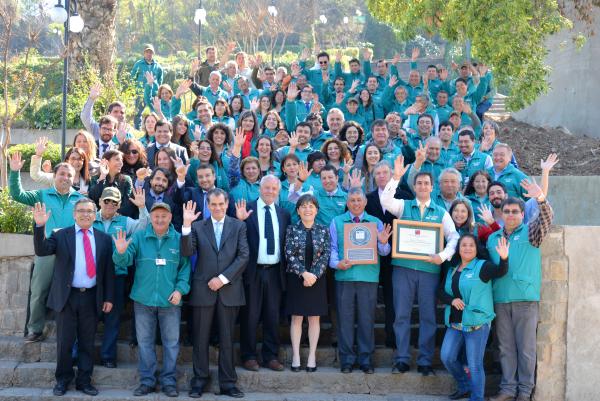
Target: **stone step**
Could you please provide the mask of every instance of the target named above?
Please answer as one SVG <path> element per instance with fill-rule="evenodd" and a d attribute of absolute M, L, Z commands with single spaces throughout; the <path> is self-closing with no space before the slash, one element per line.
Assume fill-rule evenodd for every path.
<path fill-rule="evenodd" d="M 455 386 L 453 378 L 445 371 L 437 370 L 435 375 L 425 377 L 413 370 L 403 374 L 392 374 L 389 367 L 377 368 L 374 374 L 367 375 L 359 371 L 348 374 L 341 374 L 338 369 L 327 367 L 319 367 L 316 373 L 300 372 L 296 373 L 289 370 L 278 372 L 263 369 L 259 372 L 249 372 L 242 369 L 237 369 L 239 387 L 244 391 L 250 393 L 316 393 L 337 394 L 341 393 L 383 395 L 395 393 L 402 393 L 428 395 L 443 395 L 453 393 Z M 54 374 L 55 364 L 50 362 L 22 363 L 3 360 L 0 364 L 0 387 L 51 388 L 55 383 Z M 127 390 L 133 390 L 138 384 L 139 379 L 136 365 L 132 364 L 124 364 L 114 369 L 109 369 L 99 366 L 95 366 L 92 383 L 100 387 Z M 189 389 L 189 384 L 192 373 L 191 365 L 177 365 L 178 388 L 182 391 Z M 218 384 L 212 379 L 207 391 L 217 391 Z M 211 365 L 211 377 L 217 378 L 217 368 Z M 496 378 L 487 381 L 497 383 Z"/>
<path fill-rule="evenodd" d="M 247 401 L 443 401 L 447 400 L 447 396 L 437 396 L 410 394 L 396 394 L 380 395 L 340 393 L 336 394 L 316 393 L 304 394 L 294 393 L 246 393 L 243 399 Z M 0 400 L 21 401 L 55 401 L 56 397 L 52 396 L 52 389 L 14 387 L 0 390 Z M 132 401 L 132 391 L 100 387 L 98 396 L 94 397 L 94 401 Z M 178 399 L 189 400 L 211 401 L 230 400 L 230 398 L 209 393 L 204 393 L 201 399 L 194 399 L 187 397 L 187 392 L 181 392 Z M 73 389 L 60 399 L 64 401 L 89 401 L 90 397 Z M 165 400 L 173 400 L 158 392 L 144 397 L 135 397 L 135 400 L 146 401 Z"/>

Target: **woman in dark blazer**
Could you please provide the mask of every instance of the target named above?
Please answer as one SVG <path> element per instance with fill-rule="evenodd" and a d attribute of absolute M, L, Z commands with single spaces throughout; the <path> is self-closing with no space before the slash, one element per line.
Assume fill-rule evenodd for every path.
<path fill-rule="evenodd" d="M 289 226 L 287 230 L 285 250 L 287 262 L 287 278 L 286 313 L 291 316 L 291 323 L 290 334 L 293 354 L 291 370 L 295 372 L 300 371 L 300 353 L 299 355 L 303 316 L 308 316 L 309 355 L 306 366 L 306 372 L 316 372 L 316 352 L 320 331 L 320 316 L 326 315 L 328 310 L 325 272 L 327 268 L 330 255 L 330 237 L 328 228 L 314 223 L 319 207 L 318 202 L 314 196 L 306 194 L 300 197 L 296 204 L 296 211 L 300 217 L 298 224 Z"/>

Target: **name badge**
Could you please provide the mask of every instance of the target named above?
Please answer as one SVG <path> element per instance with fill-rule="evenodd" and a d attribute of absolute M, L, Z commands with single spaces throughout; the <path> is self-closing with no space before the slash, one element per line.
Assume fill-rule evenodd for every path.
<path fill-rule="evenodd" d="M 156 265 L 159 266 L 165 266 L 166 264 L 166 259 L 161 258 L 157 258 L 156 261 Z"/>

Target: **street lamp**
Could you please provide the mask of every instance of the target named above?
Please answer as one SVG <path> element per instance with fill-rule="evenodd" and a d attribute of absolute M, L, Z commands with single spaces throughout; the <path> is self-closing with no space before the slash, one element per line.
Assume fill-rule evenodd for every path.
<path fill-rule="evenodd" d="M 198 8 L 195 11 L 194 17 L 194 21 L 198 26 L 198 59 L 201 60 L 201 41 L 202 25 L 207 23 L 206 18 L 207 14 L 206 10 L 202 7 L 202 0 L 200 0 Z"/>
<path fill-rule="evenodd" d="M 322 24 L 326 24 L 327 22 L 328 21 L 326 16 L 322 14 L 319 17 L 319 19 Z"/>
<path fill-rule="evenodd" d="M 278 15 L 278 11 L 275 5 L 275 0 L 271 0 L 271 4 L 267 7 L 268 14 L 269 14 L 272 20 L 273 25 L 272 29 L 268 30 L 271 32 L 271 63 L 273 66 L 274 62 L 274 51 L 276 43 L 276 37 L 273 36 L 276 35 L 275 30 L 275 19 Z"/>
<path fill-rule="evenodd" d="M 54 23 L 64 23 L 64 43 L 65 49 L 68 49 L 69 43 L 69 32 L 78 33 L 82 31 L 84 27 L 84 21 L 78 13 L 77 10 L 77 2 L 74 0 L 74 8 L 73 13 L 70 17 L 70 0 L 66 0 L 63 7 L 61 0 L 58 0 L 57 4 L 49 10 L 48 14 Z M 69 77 L 68 72 L 68 55 L 65 55 L 63 63 L 62 107 L 61 128 L 62 133 L 61 138 L 61 154 L 62 158 L 64 160 L 66 143 L 66 119 L 67 101 L 68 81 Z"/>

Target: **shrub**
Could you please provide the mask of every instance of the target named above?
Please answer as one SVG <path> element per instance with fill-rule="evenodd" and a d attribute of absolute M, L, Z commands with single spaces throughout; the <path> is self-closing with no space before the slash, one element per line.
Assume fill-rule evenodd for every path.
<path fill-rule="evenodd" d="M 21 152 L 22 157 L 25 161 L 22 171 L 29 171 L 31 158 L 35 153 L 35 144 L 20 144 L 18 145 L 14 145 L 9 148 L 9 154 L 11 155 L 15 152 Z M 48 146 L 43 156 L 43 160 L 50 160 L 53 166 L 61 162 L 61 148 L 59 144 L 48 142 Z"/>
<path fill-rule="evenodd" d="M 29 234 L 33 233 L 32 213 L 29 207 L 23 204 L 17 202 L 10 197 L 8 190 L 4 189 L 0 191 L 0 232 L 3 233 Z"/>

